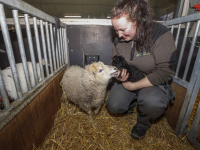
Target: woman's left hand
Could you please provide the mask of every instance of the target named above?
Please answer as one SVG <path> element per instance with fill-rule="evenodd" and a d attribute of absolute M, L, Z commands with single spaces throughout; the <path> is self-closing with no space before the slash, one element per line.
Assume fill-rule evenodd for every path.
<path fill-rule="evenodd" d="M 129 72 L 128 74 L 126 69 L 122 69 L 122 71 L 119 70 L 118 73 L 118 77 L 117 75 L 116 79 L 122 82 L 126 81 L 128 79 L 129 75 Z M 118 78 L 120 74 L 121 72 L 121 78 Z"/>

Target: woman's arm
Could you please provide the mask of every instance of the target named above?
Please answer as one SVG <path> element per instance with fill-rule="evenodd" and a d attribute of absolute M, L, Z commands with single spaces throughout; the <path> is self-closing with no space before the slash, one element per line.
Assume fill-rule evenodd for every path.
<path fill-rule="evenodd" d="M 119 79 L 120 78 L 116 77 L 117 80 L 122 81 L 122 83 L 125 89 L 129 90 L 130 91 L 136 90 L 146 87 L 153 86 L 150 82 L 147 77 L 145 77 L 142 79 L 138 81 L 133 83 L 134 82 L 125 82 L 127 79 L 129 75 L 129 72 L 128 74 L 126 69 L 123 69 L 121 74 L 121 78 Z M 120 70 L 118 74 L 119 76 L 120 72 Z"/>

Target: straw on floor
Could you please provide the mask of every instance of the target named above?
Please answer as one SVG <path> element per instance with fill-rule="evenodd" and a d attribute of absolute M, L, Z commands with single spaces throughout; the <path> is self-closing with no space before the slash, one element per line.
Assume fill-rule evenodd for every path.
<path fill-rule="evenodd" d="M 69 103 L 69 114 L 66 113 L 65 102 L 62 100 L 60 109 L 54 117 L 54 125 L 50 132 L 43 143 L 39 148 L 34 147 L 34 150 L 98 150 L 193 150 L 195 149 L 188 141 L 186 136 L 180 139 L 175 135 L 174 131 L 168 124 L 165 117 L 163 117 L 158 121 L 152 125 L 152 127 L 148 130 L 144 139 L 138 140 L 131 138 L 130 133 L 137 120 L 137 113 L 136 109 L 132 115 L 114 115 L 109 113 L 106 108 L 106 105 L 104 104 L 98 115 L 92 115 L 93 123 L 89 122 L 89 119 L 87 114 L 73 104 Z"/>

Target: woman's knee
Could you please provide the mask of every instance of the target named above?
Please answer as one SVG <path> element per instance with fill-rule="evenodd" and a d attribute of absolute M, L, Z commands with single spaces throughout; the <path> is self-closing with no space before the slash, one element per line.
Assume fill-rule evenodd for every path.
<path fill-rule="evenodd" d="M 145 90 L 140 92 L 142 93 L 139 93 L 138 98 L 138 106 L 140 111 L 146 114 L 152 113 L 161 114 L 164 112 L 167 107 L 166 95 L 161 91 L 159 91 L 161 90 L 156 88 L 152 88 L 150 89 L 143 89 Z"/>
<path fill-rule="evenodd" d="M 160 114 L 164 113 L 165 109 L 166 109 L 167 105 L 161 103 L 163 102 L 160 100 L 156 100 L 152 101 L 149 99 L 141 99 L 138 101 L 138 105 L 139 111 L 143 113 L 144 114 L 149 114 L 153 113 Z"/>
<path fill-rule="evenodd" d="M 118 102 L 114 101 L 110 101 L 108 100 L 106 101 L 107 107 L 107 108 L 110 112 L 115 113 L 124 113 L 129 109 L 127 108 L 122 104 L 124 103 L 120 103 L 118 100 Z"/>

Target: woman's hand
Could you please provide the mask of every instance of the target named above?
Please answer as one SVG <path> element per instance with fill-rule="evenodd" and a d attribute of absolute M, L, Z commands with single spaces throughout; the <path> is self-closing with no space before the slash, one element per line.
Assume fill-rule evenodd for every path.
<path fill-rule="evenodd" d="M 117 75 L 116 79 L 122 82 L 126 81 L 129 76 L 129 72 L 128 74 L 126 69 L 121 70 L 123 71 L 118 70 L 118 77 Z M 119 79 L 120 72 L 121 74 L 120 78 Z"/>

